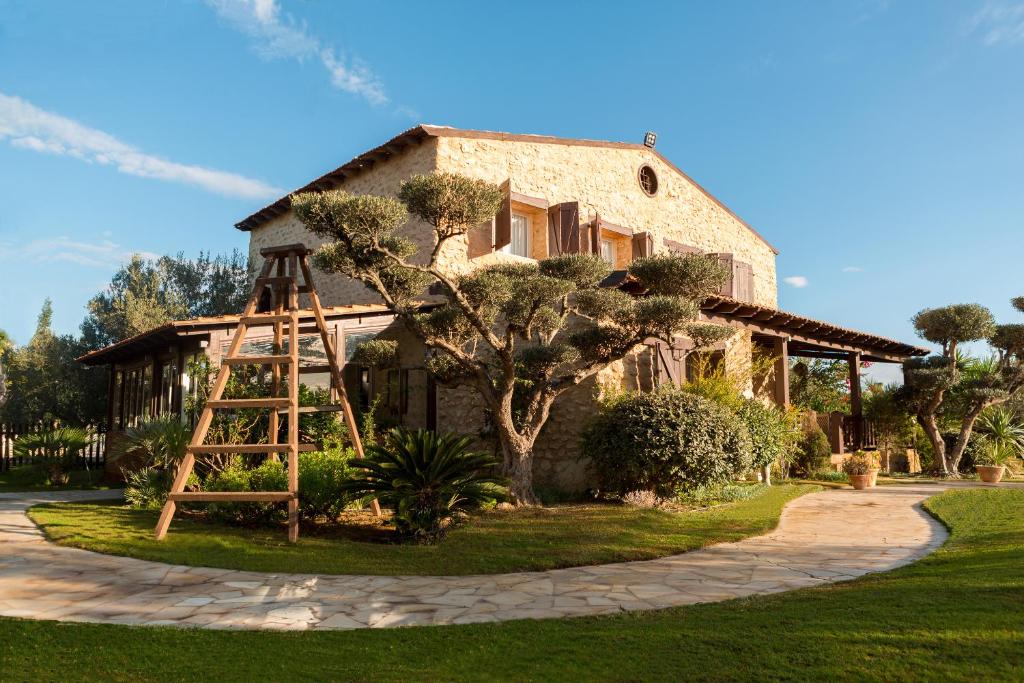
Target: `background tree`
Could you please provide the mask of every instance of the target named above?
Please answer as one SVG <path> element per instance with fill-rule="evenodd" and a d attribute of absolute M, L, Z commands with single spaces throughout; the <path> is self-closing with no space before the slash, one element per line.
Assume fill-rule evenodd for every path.
<path fill-rule="evenodd" d="M 130 261 L 115 273 L 108 288 L 94 296 L 87 304 L 88 314 L 81 327 L 83 341 L 90 349 L 100 348 L 159 326 L 175 319 L 240 312 L 249 294 L 248 273 L 245 257 L 237 250 L 228 255 L 211 256 L 201 252 L 196 260 L 187 259 L 181 252 L 176 256 L 165 256 L 153 261 L 134 255 Z"/>
<path fill-rule="evenodd" d="M 456 275 L 438 265 L 443 248 L 451 242 L 464 243 L 468 230 L 497 214 L 503 196 L 496 185 L 451 174 L 418 175 L 403 183 L 398 199 L 333 191 L 293 195 L 292 202 L 297 217 L 314 233 L 330 240 L 313 257 L 318 268 L 356 279 L 377 293 L 429 350 L 427 368 L 443 383 L 473 387 L 493 419 L 513 500 L 520 505 L 537 502 L 532 483 L 533 447 L 555 400 L 649 338 L 668 339 L 687 330 L 697 316 L 700 301 L 719 289 L 727 274 L 714 256 L 656 256 L 635 261 L 628 271 L 646 293 L 638 297 L 598 286 L 610 269 L 598 256 L 579 254 L 557 256 L 535 263 L 513 263 L 487 266 L 468 274 Z M 413 242 L 399 233 L 411 213 L 432 227 L 434 240 L 428 253 L 421 253 Z M 443 291 L 444 303 L 424 314 L 414 302 L 431 284 Z"/>
<path fill-rule="evenodd" d="M 848 364 L 841 360 L 809 359 L 793 359 L 791 367 L 791 384 L 790 391 L 792 404 L 805 410 L 812 410 L 819 413 L 840 412 L 847 412 L 849 408 L 849 375 Z"/>
<path fill-rule="evenodd" d="M 894 384 L 884 385 L 871 383 L 864 395 L 864 416 L 873 423 L 878 447 L 891 456 L 896 450 L 912 443 L 914 438 L 914 418 L 900 399 L 901 387 Z"/>
<path fill-rule="evenodd" d="M 941 346 L 941 353 L 921 359 L 911 359 L 904 364 L 905 383 L 902 397 L 924 431 L 933 449 L 938 470 L 943 476 L 956 476 L 960 462 L 978 418 L 987 407 L 1007 402 L 1019 394 L 1024 384 L 1024 324 L 997 324 L 989 310 L 978 304 L 960 304 L 938 308 L 921 310 L 912 320 L 919 337 Z M 995 351 L 995 356 L 988 362 L 969 364 L 961 352 L 963 344 L 985 340 Z M 944 415 L 949 417 L 952 403 L 956 404 L 957 431 L 948 446 L 943 436 L 940 421 Z M 1024 296 L 1011 300 L 1015 309 L 1024 313 Z"/>
<path fill-rule="evenodd" d="M 7 355 L 14 347 L 13 341 L 8 334 L 4 330 L 0 329 L 0 410 L 5 402 L 7 392 L 6 389 L 6 374 L 4 368 Z"/>
<path fill-rule="evenodd" d="M 87 368 L 74 360 L 87 351 L 79 339 L 69 335 L 56 335 L 52 329 L 52 304 L 47 298 L 38 319 L 36 331 L 26 345 L 12 349 L 6 354 L 7 396 L 0 408 L 0 421 L 23 422 L 56 419 L 68 424 L 83 424 L 100 420 L 105 415 L 106 374 L 102 369 Z"/>

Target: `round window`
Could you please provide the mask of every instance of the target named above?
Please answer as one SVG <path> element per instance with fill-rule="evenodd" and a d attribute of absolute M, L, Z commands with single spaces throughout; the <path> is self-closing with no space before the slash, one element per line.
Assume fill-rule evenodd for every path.
<path fill-rule="evenodd" d="M 638 176 L 639 182 L 644 192 L 649 196 L 653 196 L 657 193 L 658 187 L 658 179 L 654 171 L 650 166 L 644 165 L 639 170 Z"/>

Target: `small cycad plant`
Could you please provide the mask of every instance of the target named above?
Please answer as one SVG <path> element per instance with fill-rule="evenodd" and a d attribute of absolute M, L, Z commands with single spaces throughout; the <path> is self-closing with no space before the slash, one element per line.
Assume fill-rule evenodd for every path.
<path fill-rule="evenodd" d="M 505 497 L 505 489 L 500 478 L 495 473 L 499 463 L 490 455 L 471 450 L 471 438 L 454 434 L 397 428 L 389 431 L 380 442 L 369 447 L 365 458 L 354 459 L 349 463 L 356 471 L 342 487 L 343 491 L 356 496 L 375 496 L 383 506 L 393 510 L 393 523 L 402 539 L 423 543 L 433 543 L 441 539 L 457 515 Z"/>
<path fill-rule="evenodd" d="M 62 486 L 69 484 L 71 470 L 76 466 L 79 456 L 90 444 L 90 436 L 84 429 L 71 427 L 58 427 L 45 431 L 22 435 L 15 440 L 13 448 L 15 454 L 28 460 L 41 471 L 47 485 Z"/>

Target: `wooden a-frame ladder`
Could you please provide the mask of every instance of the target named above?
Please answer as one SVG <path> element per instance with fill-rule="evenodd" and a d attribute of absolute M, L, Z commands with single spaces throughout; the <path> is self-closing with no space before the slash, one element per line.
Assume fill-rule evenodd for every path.
<path fill-rule="evenodd" d="M 346 393 L 333 342 L 328 332 L 321 304 L 314 285 L 307 257 L 312 252 L 300 243 L 260 250 L 265 260 L 228 349 L 222 358 L 220 368 L 205 406 L 200 415 L 187 451 L 180 465 L 155 530 L 156 540 L 164 539 L 179 502 L 288 502 L 288 539 L 297 542 L 299 527 L 298 502 L 298 452 L 317 449 L 316 444 L 299 444 L 299 413 L 342 410 L 356 454 L 363 458 L 363 449 L 353 412 Z M 287 454 L 288 490 L 279 492 L 188 492 L 184 490 L 198 454 Z M 299 366 L 299 294 L 308 295 L 327 358 L 337 403 L 311 407 L 299 407 L 299 373 L 307 369 Z M 230 410 L 243 408 L 269 409 L 268 444 L 204 444 L 216 410 Z M 270 398 L 222 399 L 232 368 L 245 365 L 271 366 Z M 273 325 L 273 356 L 247 356 L 239 354 L 248 329 Z M 272 293 L 272 313 L 257 313 L 262 293 L 269 285 Z M 287 414 L 287 442 L 278 444 L 279 411 Z M 286 392 L 281 396 L 282 366 L 288 367 Z M 380 517 L 379 503 L 373 500 L 373 512 Z M 288 339 L 287 354 L 282 351 L 285 335 Z M 322 371 L 324 366 L 313 366 L 307 370 Z M 297 280 L 300 270 L 303 278 L 302 286 Z"/>

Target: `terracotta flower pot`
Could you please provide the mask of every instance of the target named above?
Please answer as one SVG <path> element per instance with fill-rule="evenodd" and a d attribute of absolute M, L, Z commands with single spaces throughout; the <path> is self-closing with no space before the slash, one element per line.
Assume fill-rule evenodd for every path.
<path fill-rule="evenodd" d="M 1000 483 L 1005 471 L 1005 466 L 989 466 L 977 465 L 976 470 L 982 482 L 986 483 L 995 484 Z"/>
<path fill-rule="evenodd" d="M 877 478 L 880 470 L 878 468 L 874 468 L 870 470 L 868 475 L 870 479 L 869 482 L 869 487 L 873 487 L 877 486 Z"/>
<path fill-rule="evenodd" d="M 859 475 L 857 474 L 851 474 L 849 475 L 850 484 L 857 490 L 863 490 L 869 488 L 871 480 L 871 474 L 865 474 Z"/>

